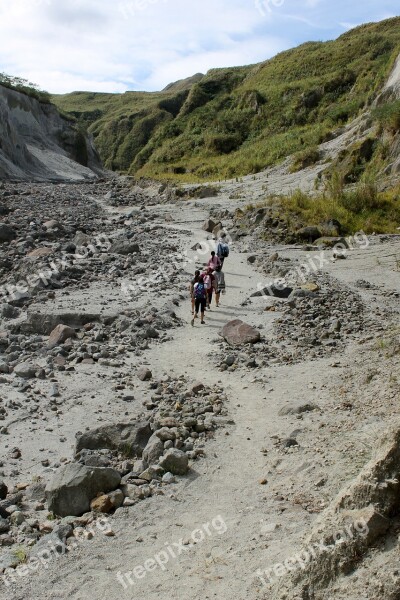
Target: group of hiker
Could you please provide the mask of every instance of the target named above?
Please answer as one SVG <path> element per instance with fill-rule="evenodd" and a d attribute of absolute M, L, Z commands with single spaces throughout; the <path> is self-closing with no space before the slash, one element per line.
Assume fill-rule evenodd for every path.
<path fill-rule="evenodd" d="M 215 304 L 218 309 L 220 302 L 221 294 L 225 294 L 226 286 L 225 279 L 225 275 L 223 271 L 224 260 L 229 256 L 229 246 L 226 240 L 226 235 L 222 234 L 221 238 L 219 239 L 216 251 L 211 251 L 211 256 L 203 271 L 197 270 L 190 284 L 190 291 L 192 310 L 192 316 L 191 325 L 193 326 L 200 313 L 200 320 L 201 324 L 205 324 L 204 318 L 206 310 L 211 310 L 213 296 L 215 293 Z"/>

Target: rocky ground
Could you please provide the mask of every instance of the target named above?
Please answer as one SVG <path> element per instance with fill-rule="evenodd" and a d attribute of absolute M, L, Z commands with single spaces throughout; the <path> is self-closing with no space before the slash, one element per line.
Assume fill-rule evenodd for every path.
<path fill-rule="evenodd" d="M 340 256 L 331 248 L 273 245 L 237 231 L 232 217 L 242 198 L 232 198 L 234 183 L 224 185 L 216 197 L 178 200 L 167 188 L 135 187 L 127 179 L 78 185 L 10 184 L 0 186 L 1 236 L 0 443 L 2 454 L 0 497 L 0 597 L 16 599 L 106 598 L 194 598 L 379 599 L 398 599 L 398 495 L 399 351 L 400 238 L 394 236 L 361 238 Z M 207 259 L 214 235 L 201 227 L 210 217 L 224 226 L 234 242 L 225 265 L 227 292 L 220 307 L 206 313 L 206 326 L 192 326 L 187 290 L 192 271 Z M 331 548 L 317 550 L 305 566 L 295 558 L 322 537 Z M 348 532 L 343 544 L 332 543 L 335 533 Z M 248 327 L 230 323 L 240 318 Z M 251 195 L 260 193 L 257 180 Z"/>

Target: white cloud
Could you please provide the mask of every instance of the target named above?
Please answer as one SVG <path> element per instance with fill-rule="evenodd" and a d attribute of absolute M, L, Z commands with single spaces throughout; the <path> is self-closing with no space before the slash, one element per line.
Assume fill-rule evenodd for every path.
<path fill-rule="evenodd" d="M 379 17 L 374 11 L 375 0 L 365 0 L 357 10 L 348 0 L 337 0 L 335 4 L 327 0 L 261 0 L 269 3 L 271 10 L 261 15 L 254 0 L 0 0 L 0 70 L 35 81 L 44 88 L 57 93 L 81 89 L 112 91 L 123 91 L 127 89 L 161 89 L 170 82 L 210 68 L 254 63 L 268 58 L 277 52 L 314 37 L 317 28 L 320 40 L 339 33 L 356 18 L 364 21 Z M 396 0 L 383 0 L 380 10 L 395 10 Z"/>

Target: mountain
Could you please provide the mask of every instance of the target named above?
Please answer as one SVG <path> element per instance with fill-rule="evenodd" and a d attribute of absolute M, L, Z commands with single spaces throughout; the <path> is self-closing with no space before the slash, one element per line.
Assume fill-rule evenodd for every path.
<path fill-rule="evenodd" d="M 196 81 L 191 78 L 171 85 L 158 93 L 130 92 L 122 94 L 108 94 L 81 92 L 52 97 L 53 102 L 65 113 L 77 119 L 93 136 L 99 153 L 107 168 L 139 176 L 190 182 L 236 177 L 257 172 L 293 154 L 296 169 L 320 160 L 319 145 L 333 139 L 347 125 L 369 110 L 377 129 L 377 141 L 384 112 L 375 113 L 376 103 L 400 53 L 400 17 L 384 21 L 360 26 L 329 42 L 309 42 L 259 64 L 241 67 L 211 70 Z M 380 144 L 373 142 L 360 162 L 379 163 Z M 396 99 L 388 95 L 380 102 L 387 107 L 386 113 L 399 114 Z"/>
<path fill-rule="evenodd" d="M 43 181 L 82 181 L 96 179 L 99 174 L 103 174 L 103 168 L 90 136 L 69 117 L 62 117 L 54 105 L 40 100 L 27 93 L 23 93 L 0 84 L 0 179 Z"/>
<path fill-rule="evenodd" d="M 204 74 L 198 73 L 193 76 L 169 84 L 161 91 L 166 92 L 178 92 L 190 89 L 195 84 L 199 82 L 204 78 Z"/>

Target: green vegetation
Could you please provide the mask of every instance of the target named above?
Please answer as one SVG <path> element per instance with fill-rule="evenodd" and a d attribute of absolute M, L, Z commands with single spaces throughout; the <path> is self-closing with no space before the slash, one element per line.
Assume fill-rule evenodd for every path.
<path fill-rule="evenodd" d="M 34 98 L 44 103 L 51 103 L 51 97 L 49 93 L 40 89 L 37 85 L 25 79 L 8 75 L 4 73 L 0 73 L 0 85 L 14 90 L 22 93 L 26 95 Z"/>
<path fill-rule="evenodd" d="M 372 104 L 388 75 L 400 50 L 400 17 L 377 23 L 363 25 L 330 42 L 309 42 L 260 64 L 244 67 L 212 70 L 204 76 L 176 84 L 159 93 L 129 92 L 122 94 L 106 94 L 79 92 L 51 98 L 63 112 L 74 117 L 94 134 L 97 147 L 106 167 L 132 174 L 164 180 L 172 179 L 182 182 L 197 182 L 237 177 L 256 172 L 295 153 L 295 169 L 319 161 L 318 144 L 331 139 L 334 130 L 344 125 Z M 347 167 L 347 181 L 358 181 L 370 163 L 375 161 L 374 154 L 379 149 L 372 147 L 372 156 L 365 158 L 356 147 Z M 382 127 L 399 128 L 399 103 L 378 108 L 373 116 Z"/>
<path fill-rule="evenodd" d="M 400 131 L 400 100 L 388 103 L 374 110 L 373 115 L 383 129 L 388 131 L 394 134 Z"/>
<path fill-rule="evenodd" d="M 15 549 L 13 551 L 14 556 L 22 563 L 26 562 L 28 556 L 27 551 L 24 547 L 20 546 L 22 547 L 18 547 Z"/>
<path fill-rule="evenodd" d="M 330 235 L 329 230 L 323 231 L 327 223 L 338 221 L 341 225 L 342 234 L 352 234 L 362 230 L 365 234 L 378 233 L 395 233 L 400 223 L 400 186 L 388 192 L 379 192 L 375 183 L 366 177 L 351 189 L 345 189 L 343 177 L 339 172 L 335 172 L 327 183 L 324 191 L 316 195 L 310 195 L 298 190 L 286 197 L 282 196 L 270 198 L 256 208 L 270 206 L 277 217 L 286 224 L 289 234 L 293 234 L 299 228 L 312 225 L 319 226 L 322 234 Z"/>

